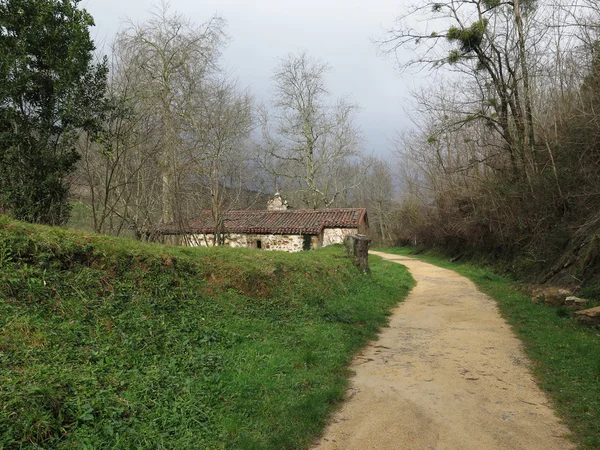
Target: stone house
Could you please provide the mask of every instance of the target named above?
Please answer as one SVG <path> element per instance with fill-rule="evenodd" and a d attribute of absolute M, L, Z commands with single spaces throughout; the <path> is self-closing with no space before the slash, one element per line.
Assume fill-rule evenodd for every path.
<path fill-rule="evenodd" d="M 312 249 L 343 242 L 345 236 L 351 234 L 368 234 L 369 227 L 366 208 L 342 208 L 338 209 L 300 210 L 287 209 L 286 203 L 277 195 L 269 201 L 268 210 L 236 210 L 226 212 L 222 218 L 222 230 L 224 245 L 232 247 L 245 247 L 266 250 L 276 250 L 294 252 Z M 198 217 L 183 226 L 170 225 L 161 227 L 158 232 L 161 242 L 172 245 L 195 246 L 213 246 L 215 242 L 215 223 L 210 211 L 203 211 Z"/>

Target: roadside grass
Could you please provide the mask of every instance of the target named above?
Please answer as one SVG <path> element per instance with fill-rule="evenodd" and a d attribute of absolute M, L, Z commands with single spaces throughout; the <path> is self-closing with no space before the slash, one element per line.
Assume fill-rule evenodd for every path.
<path fill-rule="evenodd" d="M 371 257 L 372 276 L 364 276 L 344 258 L 341 246 L 296 254 L 225 248 L 174 248 L 53 228 L 28 225 L 0 216 L 0 448 L 181 449 L 305 449 L 323 428 L 330 413 L 343 398 L 349 374 L 348 366 L 357 350 L 375 337 L 377 330 L 386 324 L 390 309 L 403 299 L 414 282 L 404 267 Z"/>
<path fill-rule="evenodd" d="M 72 207 L 68 225 L 69 228 L 88 232 L 93 232 L 93 226 L 92 213 L 89 206 L 79 201 L 74 201 L 70 203 L 71 209 Z"/>
<path fill-rule="evenodd" d="M 439 266 L 453 270 L 470 279 L 485 293 L 496 300 L 502 314 L 522 341 L 533 365 L 532 369 L 540 387 L 547 392 L 554 404 L 559 415 L 573 432 L 575 441 L 584 449 L 600 449 L 600 336 L 598 330 L 590 329 L 579 324 L 574 320 L 570 311 L 565 308 L 555 308 L 544 305 L 532 303 L 530 297 L 517 289 L 519 284 L 497 275 L 490 269 L 470 263 L 453 263 L 434 253 L 427 252 L 414 256 L 411 248 L 378 249 L 383 252 L 414 257 Z"/>
<path fill-rule="evenodd" d="M 70 201 L 71 213 L 66 227 L 70 229 L 90 233 L 94 233 L 94 225 L 93 214 L 90 206 L 83 202 L 79 201 Z M 135 239 L 135 234 L 133 230 L 124 227 L 119 234 L 122 238 Z"/>

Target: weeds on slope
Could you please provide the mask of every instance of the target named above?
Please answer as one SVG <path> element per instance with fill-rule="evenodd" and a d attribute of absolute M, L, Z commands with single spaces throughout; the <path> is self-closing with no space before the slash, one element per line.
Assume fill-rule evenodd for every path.
<path fill-rule="evenodd" d="M 379 327 L 385 324 L 388 311 L 406 294 L 413 280 L 401 266 L 373 259 L 371 277 L 361 275 L 344 257 L 341 247 L 297 254 L 221 248 L 211 249 L 172 248 L 24 224 L 0 216 L 0 448 L 115 448 L 304 449 L 321 430 L 334 405 L 342 398 L 349 374 L 347 367 L 357 349 L 373 338 Z"/>

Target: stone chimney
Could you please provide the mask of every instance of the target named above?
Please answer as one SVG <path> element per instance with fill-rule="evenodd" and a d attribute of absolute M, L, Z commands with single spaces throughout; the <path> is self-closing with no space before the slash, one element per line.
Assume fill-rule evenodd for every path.
<path fill-rule="evenodd" d="M 288 202 L 282 199 L 280 194 L 279 193 L 275 193 L 275 194 L 267 203 L 267 210 L 272 211 L 284 211 L 288 209 Z"/>

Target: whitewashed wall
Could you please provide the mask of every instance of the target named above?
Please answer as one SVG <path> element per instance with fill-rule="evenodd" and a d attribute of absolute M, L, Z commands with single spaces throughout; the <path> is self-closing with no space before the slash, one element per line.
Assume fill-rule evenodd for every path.
<path fill-rule="evenodd" d="M 322 246 L 324 247 L 329 245 L 343 243 L 345 236 L 359 233 L 357 228 L 325 228 L 323 234 L 323 239 Z"/>

